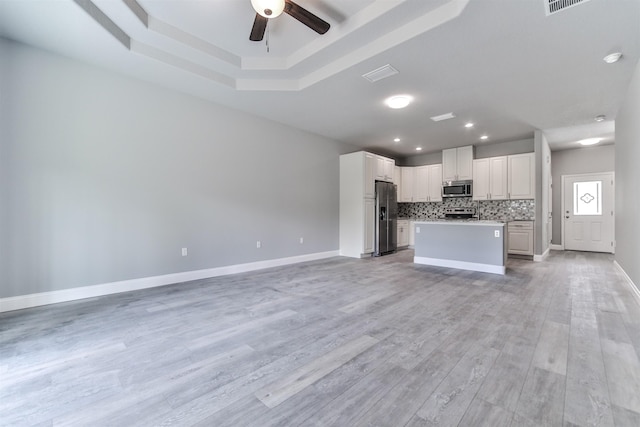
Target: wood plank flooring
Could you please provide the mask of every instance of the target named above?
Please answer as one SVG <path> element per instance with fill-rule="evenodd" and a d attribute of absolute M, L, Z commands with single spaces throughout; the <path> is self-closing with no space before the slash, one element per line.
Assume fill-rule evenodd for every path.
<path fill-rule="evenodd" d="M 544 263 L 510 259 L 504 276 L 412 264 L 412 250 L 388 256 L 363 260 L 338 258 L 0 314 L 0 426 L 11 426 L 395 426 L 640 426 L 640 307 L 616 268 L 610 255 L 555 251 Z"/>

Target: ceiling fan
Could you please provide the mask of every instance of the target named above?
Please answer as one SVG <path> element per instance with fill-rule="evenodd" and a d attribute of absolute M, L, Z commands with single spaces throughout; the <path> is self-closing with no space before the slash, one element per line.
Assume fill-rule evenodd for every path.
<path fill-rule="evenodd" d="M 283 12 L 288 14 L 313 30 L 320 34 L 325 34 L 330 27 L 330 24 L 292 1 L 288 0 L 251 0 L 252 5 L 256 12 L 256 15 L 250 36 L 250 41 L 260 41 L 263 39 L 268 20 L 277 17 Z"/>

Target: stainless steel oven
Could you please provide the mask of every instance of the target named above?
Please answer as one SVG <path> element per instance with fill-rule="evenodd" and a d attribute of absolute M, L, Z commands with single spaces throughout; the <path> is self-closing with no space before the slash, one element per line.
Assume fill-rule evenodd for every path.
<path fill-rule="evenodd" d="M 472 197 L 472 180 L 466 180 L 464 181 L 447 181 L 443 182 L 442 191 L 442 198 L 463 197 Z"/>

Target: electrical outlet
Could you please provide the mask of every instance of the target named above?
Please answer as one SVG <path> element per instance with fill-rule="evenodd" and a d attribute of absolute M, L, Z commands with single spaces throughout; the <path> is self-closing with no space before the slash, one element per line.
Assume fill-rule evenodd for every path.
<path fill-rule="evenodd" d="M 415 227 L 415 233 L 419 234 L 420 232 L 420 227 Z"/>
<path fill-rule="evenodd" d="M 496 238 L 500 237 L 500 231 L 498 230 L 494 230 L 494 235 Z"/>
<path fill-rule="evenodd" d="M 304 242 L 304 238 L 302 237 L 300 237 L 299 242 L 301 244 L 305 243 Z"/>
<path fill-rule="evenodd" d="M 186 248 L 182 248 L 181 253 L 183 257 L 188 255 L 188 249 Z"/>
<path fill-rule="evenodd" d="M 261 248 L 261 241 L 258 240 L 256 244 L 256 248 L 259 248 L 257 249 Z"/>

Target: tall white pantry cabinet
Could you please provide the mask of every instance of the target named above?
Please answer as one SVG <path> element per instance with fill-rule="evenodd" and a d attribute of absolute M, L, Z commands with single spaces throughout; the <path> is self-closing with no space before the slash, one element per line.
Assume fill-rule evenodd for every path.
<path fill-rule="evenodd" d="M 339 233 L 340 255 L 358 258 L 369 255 L 374 252 L 375 214 L 375 183 L 376 177 L 381 175 L 381 171 L 377 171 L 379 163 L 384 169 L 384 178 L 390 182 L 393 178 L 395 163 L 393 159 L 382 158 L 374 154 L 361 151 L 340 156 L 340 229 Z"/>

